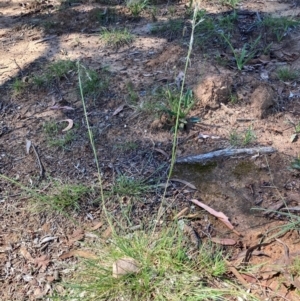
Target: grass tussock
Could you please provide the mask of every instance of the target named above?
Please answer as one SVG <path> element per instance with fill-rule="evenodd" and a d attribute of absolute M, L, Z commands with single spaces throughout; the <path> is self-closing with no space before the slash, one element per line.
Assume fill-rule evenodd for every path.
<path fill-rule="evenodd" d="M 212 288 L 212 280 L 217 277 L 226 277 L 226 265 L 219 250 L 214 250 L 208 245 L 203 245 L 197 253 L 191 258 L 188 254 L 188 246 L 184 246 L 184 233 L 175 226 L 158 232 L 156 235 L 151 236 L 143 231 L 125 235 L 115 235 L 109 243 L 104 243 L 97 248 L 98 259 L 84 262 L 76 274 L 75 281 L 66 285 L 66 295 L 64 300 L 100 301 L 131 300 L 131 301 L 146 300 L 226 300 L 230 296 L 236 296 L 241 293 L 231 285 L 227 284 L 220 288 Z M 134 272 L 117 277 L 113 277 L 112 267 L 116 261 L 124 258 L 131 258 L 137 263 L 138 269 Z"/>

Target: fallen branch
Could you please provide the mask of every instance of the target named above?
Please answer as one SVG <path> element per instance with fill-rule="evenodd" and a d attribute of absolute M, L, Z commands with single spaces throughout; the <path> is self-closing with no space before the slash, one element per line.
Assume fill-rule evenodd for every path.
<path fill-rule="evenodd" d="M 276 151 L 277 150 L 272 147 L 255 147 L 257 148 L 239 149 L 224 149 L 203 154 L 190 156 L 179 158 L 176 161 L 176 163 L 203 163 L 210 160 L 225 157 L 227 157 L 239 155 L 248 155 L 263 154 L 272 153 Z"/>

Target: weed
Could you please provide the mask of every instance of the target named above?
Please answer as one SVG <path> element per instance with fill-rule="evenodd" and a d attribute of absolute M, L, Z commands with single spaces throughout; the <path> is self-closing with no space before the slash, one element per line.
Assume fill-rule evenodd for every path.
<path fill-rule="evenodd" d="M 226 16 L 219 18 L 218 23 L 219 27 L 225 32 L 229 32 L 233 30 L 235 28 L 235 24 L 238 19 L 238 16 L 236 11 L 235 10 L 231 13 L 226 15 Z"/>
<path fill-rule="evenodd" d="M 239 144 L 240 140 L 240 136 L 237 132 L 236 130 L 232 130 L 234 131 L 230 132 L 229 139 L 231 145 L 233 146 L 237 146 Z"/>
<path fill-rule="evenodd" d="M 68 210 L 78 210 L 80 207 L 80 202 L 87 194 L 90 188 L 80 184 L 76 185 L 72 184 L 63 184 L 57 181 L 53 183 L 53 189 L 47 194 L 41 194 L 38 198 L 34 193 L 33 196 L 34 200 L 38 202 L 33 205 L 35 210 L 40 211 L 46 210 L 50 208 L 55 211 L 64 212 Z"/>
<path fill-rule="evenodd" d="M 12 89 L 14 94 L 17 95 L 21 93 L 24 89 L 26 87 L 26 83 L 19 79 L 15 79 L 15 80 L 12 85 Z"/>
<path fill-rule="evenodd" d="M 75 138 L 74 128 L 64 133 L 63 134 L 62 129 L 66 127 L 62 123 L 52 122 L 47 122 L 43 124 L 43 129 L 45 133 L 46 135 L 47 133 L 47 142 L 50 147 L 56 147 L 66 149 L 66 146 L 72 142 Z"/>
<path fill-rule="evenodd" d="M 245 132 L 241 134 L 234 130 L 230 132 L 229 137 L 230 144 L 233 146 L 238 146 L 240 145 L 245 146 L 251 144 L 256 138 L 255 134 L 252 129 L 252 127 L 249 127 Z"/>
<path fill-rule="evenodd" d="M 134 150 L 138 148 L 138 144 L 136 142 L 132 141 L 125 141 L 127 142 L 116 144 L 115 147 L 116 149 L 120 149 L 120 150 L 125 152 L 128 151 Z"/>
<path fill-rule="evenodd" d="M 176 12 L 176 8 L 173 6 L 169 6 L 168 8 L 168 12 L 171 16 L 172 18 L 174 16 Z"/>
<path fill-rule="evenodd" d="M 127 90 L 129 95 L 129 102 L 132 104 L 137 104 L 138 100 L 139 100 L 139 96 L 137 92 L 134 91 L 134 86 L 132 82 L 130 81 L 126 83 Z"/>
<path fill-rule="evenodd" d="M 49 65 L 47 72 L 48 72 L 48 76 L 52 78 L 55 77 L 59 79 L 66 76 L 69 72 L 76 70 L 76 64 L 74 61 L 68 60 L 60 60 L 58 61 L 53 63 Z"/>
<path fill-rule="evenodd" d="M 297 70 L 292 69 L 289 67 L 282 67 L 277 70 L 277 77 L 282 81 L 293 81 L 299 79 L 300 75 L 300 72 Z"/>
<path fill-rule="evenodd" d="M 245 146 L 251 144 L 256 138 L 256 136 L 252 129 L 252 127 L 249 127 L 244 134 L 243 140 L 242 144 Z"/>
<path fill-rule="evenodd" d="M 238 96 L 235 94 L 231 93 L 230 96 L 230 101 L 229 99 L 230 103 L 235 104 L 238 102 Z"/>
<path fill-rule="evenodd" d="M 187 90 L 183 96 L 181 98 L 177 91 L 171 91 L 170 89 L 166 89 L 165 92 L 165 96 L 166 102 L 167 103 L 162 106 L 162 110 L 168 114 L 171 122 L 174 124 L 175 119 L 178 113 L 179 119 L 179 128 L 184 128 L 184 126 L 187 122 L 186 117 L 187 119 L 187 115 L 194 104 L 194 99 L 192 90 Z"/>
<path fill-rule="evenodd" d="M 203 20 L 197 27 L 195 30 L 195 44 L 204 47 L 206 46 L 206 44 L 212 41 L 216 35 L 216 24 L 212 17 L 208 16 L 206 11 L 205 10 L 201 10 L 197 12 L 196 20 L 198 21 Z"/>
<path fill-rule="evenodd" d="M 276 17 L 268 16 L 263 19 L 262 23 L 265 27 L 271 31 L 271 34 L 275 36 L 278 42 L 280 42 L 291 28 L 298 26 L 299 26 L 300 22 L 297 20 L 292 19 L 288 17 Z"/>
<path fill-rule="evenodd" d="M 257 46 L 261 38 L 261 36 L 258 37 L 254 42 L 250 44 L 246 43 L 243 45 L 242 49 L 238 49 L 238 50 L 234 48 L 229 39 L 229 37 L 225 36 L 226 35 L 222 33 L 221 35 L 227 43 L 231 50 L 234 56 L 238 70 L 242 70 L 245 65 L 255 56 L 257 49 L 256 51 L 256 46 Z"/>
<path fill-rule="evenodd" d="M 127 0 L 126 3 L 126 5 L 129 9 L 132 15 L 136 18 L 140 15 L 143 10 L 148 6 L 148 0 Z"/>
<path fill-rule="evenodd" d="M 296 158 L 292 161 L 291 166 L 294 170 L 295 169 L 300 170 L 300 157 Z"/>
<path fill-rule="evenodd" d="M 44 74 L 40 75 L 35 75 L 33 78 L 33 82 L 37 87 L 41 87 L 49 85 L 53 80 L 60 80 L 64 78 L 67 78 L 67 75 L 72 72 L 75 71 L 76 67 L 76 63 L 74 61 L 68 60 L 60 60 L 58 61 L 53 63 L 48 66 L 45 71 Z"/>
<path fill-rule="evenodd" d="M 226 265 L 220 252 L 213 251 L 209 245 L 203 245 L 193 261 L 187 255 L 187 250 L 183 243 L 184 239 L 182 231 L 175 228 L 163 230 L 154 237 L 149 237 L 148 233 L 141 231 L 128 235 L 115 235 L 110 243 L 97 248 L 98 259 L 93 261 L 86 261 L 83 268 L 78 271 L 76 282 L 68 285 L 70 289 L 69 295 L 70 299 L 95 301 L 105 300 L 109 301 L 118 300 L 151 300 L 155 301 L 164 300 L 224 300 L 232 296 L 242 296 L 241 292 L 233 287 L 230 283 L 226 282 L 226 286 L 217 289 L 207 286 L 216 277 L 223 277 L 226 272 Z M 135 272 L 113 277 L 112 266 L 120 259 L 126 260 L 130 259 L 134 260 L 136 268 Z"/>
<path fill-rule="evenodd" d="M 133 42 L 134 38 L 134 34 L 133 36 L 126 28 L 122 30 L 120 29 L 114 29 L 110 31 L 106 29 L 101 33 L 101 38 L 107 46 L 118 49 L 119 48 L 123 46 L 128 45 Z"/>
<path fill-rule="evenodd" d="M 300 275 L 300 258 L 298 257 L 294 258 L 294 259 L 292 263 L 288 268 L 289 273 L 294 277 L 299 277 Z"/>
<path fill-rule="evenodd" d="M 99 72 L 90 69 L 82 68 L 81 72 L 82 82 L 82 91 L 85 97 L 92 97 L 96 98 L 100 95 L 107 89 L 109 81 L 109 76 L 107 70 L 104 69 Z"/>
<path fill-rule="evenodd" d="M 124 175 L 122 175 L 116 179 L 115 183 L 112 189 L 112 193 L 116 194 L 120 196 L 137 196 L 150 190 L 150 186 L 145 184 L 140 180 L 135 179 Z"/>
<path fill-rule="evenodd" d="M 220 3 L 224 6 L 228 6 L 234 9 L 236 8 L 240 1 L 241 0 L 220 0 Z"/>
<path fill-rule="evenodd" d="M 221 56 L 221 55 L 218 51 L 215 56 L 216 61 L 219 65 L 224 67 L 228 65 L 229 64 L 229 60 L 224 56 Z"/>
<path fill-rule="evenodd" d="M 157 20 L 158 8 L 156 6 L 152 6 L 150 9 L 151 17 L 153 22 L 156 22 Z"/>

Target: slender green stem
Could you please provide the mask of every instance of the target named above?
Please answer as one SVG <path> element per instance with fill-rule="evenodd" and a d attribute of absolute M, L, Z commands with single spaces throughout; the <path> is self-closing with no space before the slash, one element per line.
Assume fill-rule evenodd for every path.
<path fill-rule="evenodd" d="M 78 72 L 78 77 L 80 93 L 81 98 L 83 106 L 84 114 L 87 126 L 90 143 L 92 148 L 95 161 L 97 169 L 98 178 L 100 190 L 100 195 L 102 203 L 102 207 L 112 231 L 114 231 L 111 220 L 108 216 L 108 213 L 105 205 L 105 201 L 103 187 L 102 179 L 101 175 L 101 171 L 97 155 L 96 147 L 95 146 L 93 134 L 91 129 L 90 126 L 87 112 L 85 100 L 82 87 L 82 83 L 80 73 L 80 67 L 82 67 L 78 60 L 77 64 Z"/>
<path fill-rule="evenodd" d="M 158 211 L 158 215 L 154 226 L 153 233 L 154 234 L 157 224 L 164 213 L 166 209 L 164 210 L 163 211 L 163 206 L 165 202 L 165 198 L 168 185 L 170 179 L 172 174 L 176 159 L 177 142 L 180 116 L 181 104 L 183 100 L 184 96 L 184 88 L 186 77 L 186 76 L 190 61 L 190 58 L 192 51 L 194 39 L 194 34 L 195 28 L 204 20 L 202 19 L 197 22 L 196 23 L 197 18 L 197 14 L 199 9 L 197 4 L 194 9 L 193 17 L 192 22 L 192 30 L 190 38 L 189 47 L 187 55 L 186 60 L 184 71 L 184 75 L 181 86 L 180 95 L 176 116 L 175 128 L 174 132 L 172 150 L 172 154 L 169 171 L 164 192 L 162 198 L 161 204 L 159 209 Z"/>

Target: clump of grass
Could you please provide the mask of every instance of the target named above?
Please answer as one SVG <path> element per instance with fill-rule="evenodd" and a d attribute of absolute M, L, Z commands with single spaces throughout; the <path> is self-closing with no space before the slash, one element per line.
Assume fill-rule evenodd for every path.
<path fill-rule="evenodd" d="M 137 104 L 138 100 L 139 100 L 139 96 L 137 92 L 136 93 L 135 88 L 132 82 L 130 81 L 126 83 L 126 85 L 129 97 L 129 102 L 132 104 Z"/>
<path fill-rule="evenodd" d="M 38 211 L 42 211 L 50 209 L 58 212 L 65 213 L 69 210 L 80 210 L 80 203 L 83 199 L 89 192 L 90 188 L 81 184 L 64 184 L 57 181 L 57 182 L 52 183 L 52 188 L 49 193 L 45 194 L 38 195 L 37 193 L 32 194 L 35 202 L 33 205 L 34 209 Z"/>
<path fill-rule="evenodd" d="M 238 131 L 234 130 L 230 132 L 229 137 L 229 141 L 232 146 L 236 146 L 240 144 L 241 137 L 240 136 L 237 132 Z"/>
<path fill-rule="evenodd" d="M 236 11 L 234 10 L 233 12 L 224 16 L 219 18 L 218 20 L 218 24 L 220 28 L 226 32 L 230 32 L 231 31 L 235 28 L 235 24 L 238 19 L 238 16 Z"/>
<path fill-rule="evenodd" d="M 156 301 L 163 300 L 226 300 L 232 296 L 242 296 L 241 292 L 228 282 L 224 286 L 220 284 L 219 288 L 214 288 L 213 279 L 226 276 L 226 264 L 220 251 L 214 250 L 208 245 L 203 245 L 199 251 L 195 254 L 192 260 L 188 255 L 188 250 L 184 243 L 184 235 L 180 229 L 175 227 L 162 230 L 151 237 L 148 233 L 141 231 L 128 235 L 114 235 L 111 241 L 107 244 L 97 248 L 98 260 L 86 261 L 76 276 L 75 281 L 67 285 L 69 299 L 96 301 L 131 300 L 131 301 L 150 300 Z M 138 271 L 113 278 L 112 266 L 116 261 L 125 258 L 134 259 L 138 267 Z M 255 300 L 250 295 L 248 300 Z"/>
<path fill-rule="evenodd" d="M 60 80 L 67 77 L 70 73 L 75 71 L 76 69 L 76 64 L 74 61 L 68 60 L 60 60 L 58 61 L 53 63 L 48 66 L 42 75 L 35 75 L 33 78 L 33 82 L 37 87 L 41 87 L 49 85 L 53 80 Z"/>
<path fill-rule="evenodd" d="M 53 63 L 49 65 L 48 69 L 48 73 L 50 77 L 55 77 L 59 79 L 60 79 L 65 76 L 70 72 L 76 70 L 76 62 L 69 60 L 60 60 L 58 61 Z"/>
<path fill-rule="evenodd" d="M 299 277 L 300 275 L 300 259 L 299 257 L 295 257 L 293 261 L 291 265 L 290 265 L 288 269 L 290 274 L 294 277 Z"/>
<path fill-rule="evenodd" d="M 127 0 L 126 3 L 126 5 L 129 9 L 131 13 L 135 18 L 139 17 L 139 16 L 144 9 L 148 6 L 148 0 Z"/>
<path fill-rule="evenodd" d="M 239 133 L 235 130 L 231 131 L 229 135 L 229 140 L 231 145 L 234 146 L 246 146 L 252 143 L 256 140 L 256 136 L 251 126 L 247 130 L 242 133 Z"/>
<path fill-rule="evenodd" d="M 115 148 L 125 152 L 127 151 L 131 151 L 136 149 L 138 148 L 138 144 L 136 142 L 132 141 L 125 141 L 127 142 L 117 144 L 116 143 Z"/>
<path fill-rule="evenodd" d="M 300 21 L 293 19 L 289 17 L 277 17 L 267 16 L 263 19 L 262 23 L 269 31 L 270 29 L 271 34 L 276 37 L 277 41 L 280 42 L 286 35 L 289 30 L 300 25 Z"/>
<path fill-rule="evenodd" d="M 82 85 L 82 89 L 83 95 L 87 97 L 90 96 L 96 98 L 100 95 L 104 93 L 108 87 L 109 81 L 109 74 L 106 69 L 104 69 L 99 72 L 89 69 L 83 68 L 81 69 Z"/>
<path fill-rule="evenodd" d="M 46 135 L 47 142 L 50 147 L 56 147 L 64 149 L 67 149 L 67 146 L 74 140 L 76 136 L 73 128 L 64 133 L 62 131 L 66 126 L 65 124 L 54 122 L 47 122 L 43 124 L 43 128 L 44 132 Z"/>
<path fill-rule="evenodd" d="M 132 43 L 134 39 L 134 35 L 129 32 L 128 29 L 124 28 L 125 29 L 118 29 L 106 30 L 108 29 L 103 30 L 101 34 L 101 38 L 107 46 L 118 49 L 119 48 L 126 45 L 130 45 L 130 43 Z"/>
<path fill-rule="evenodd" d="M 277 70 L 277 77 L 282 81 L 293 81 L 299 79 L 300 75 L 300 74 L 299 70 L 295 70 L 289 67 L 282 67 Z"/>
<path fill-rule="evenodd" d="M 15 80 L 12 84 L 12 88 L 14 95 L 18 95 L 25 89 L 26 85 L 26 83 L 19 79 L 15 79 Z"/>
<path fill-rule="evenodd" d="M 112 188 L 112 193 L 121 196 L 138 196 L 142 194 L 150 191 L 150 186 L 142 182 L 141 180 L 130 177 L 123 175 L 117 178 Z"/>

